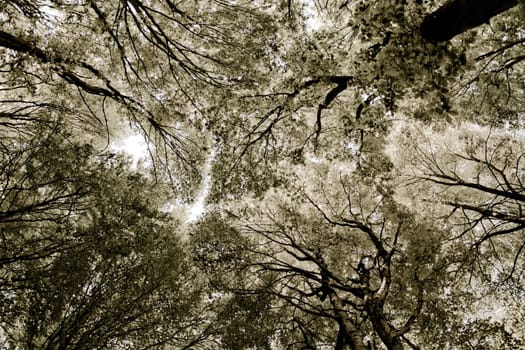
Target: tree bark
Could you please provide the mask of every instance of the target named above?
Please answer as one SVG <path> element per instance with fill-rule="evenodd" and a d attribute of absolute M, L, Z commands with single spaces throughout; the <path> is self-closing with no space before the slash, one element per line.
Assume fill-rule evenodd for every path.
<path fill-rule="evenodd" d="M 368 350 L 367 346 L 364 343 L 363 338 L 359 331 L 355 327 L 349 317 L 343 305 L 342 301 L 337 294 L 333 289 L 329 288 L 328 290 L 330 301 L 334 309 L 337 319 L 342 330 L 344 334 L 345 342 L 349 345 L 352 350 Z"/>
<path fill-rule="evenodd" d="M 388 350 L 403 350 L 404 348 L 400 338 L 396 331 L 396 329 L 391 326 L 380 307 L 375 307 L 373 306 L 370 311 L 370 318 L 374 329 Z"/>
<path fill-rule="evenodd" d="M 50 63 L 50 58 L 46 54 L 46 53 L 41 50 L 30 43 L 18 37 L 16 37 L 4 31 L 0 31 L 0 47 L 7 48 L 21 53 L 25 53 L 38 58 L 45 63 Z"/>
<path fill-rule="evenodd" d="M 450 0 L 434 12 L 426 16 L 421 25 L 420 30 L 423 38 L 430 41 L 441 42 L 449 40 L 455 36 L 485 23 L 488 23 L 491 18 L 517 5 L 519 0 Z"/>

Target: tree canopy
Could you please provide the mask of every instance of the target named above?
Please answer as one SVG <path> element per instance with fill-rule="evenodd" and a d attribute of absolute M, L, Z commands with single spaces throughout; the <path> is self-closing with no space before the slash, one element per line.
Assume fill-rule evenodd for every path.
<path fill-rule="evenodd" d="M 525 37 L 523 4 L 518 1 L 361 1 L 276 0 L 262 1 L 224 0 L 175 2 L 171 0 L 2 0 L 0 14 L 0 347 L 8 349 L 388 349 L 517 349 L 525 346 L 524 310 L 525 214 L 524 164 L 525 146 Z M 137 168 L 114 147 L 124 129 L 143 136 L 150 160 Z M 202 203 L 203 215 L 186 216 L 186 208 Z"/>

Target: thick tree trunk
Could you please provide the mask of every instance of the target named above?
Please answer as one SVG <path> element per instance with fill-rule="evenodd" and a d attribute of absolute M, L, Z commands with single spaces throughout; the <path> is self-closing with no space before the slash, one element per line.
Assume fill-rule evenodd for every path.
<path fill-rule="evenodd" d="M 396 332 L 397 330 L 390 325 L 383 313 L 382 309 L 377 309 L 373 307 L 370 313 L 372 323 L 373 327 L 388 350 L 403 350 L 404 348 L 399 337 Z"/>
<path fill-rule="evenodd" d="M 18 52 L 28 54 L 37 57 L 45 63 L 49 63 L 50 59 L 44 52 L 30 43 L 18 37 L 16 37 L 4 31 L 0 31 L 0 47 L 7 48 Z"/>
<path fill-rule="evenodd" d="M 519 0 L 450 0 L 434 12 L 425 17 L 420 28 L 423 38 L 430 41 L 440 42 L 449 40 L 455 36 L 480 25 L 488 22 L 493 17 L 517 5 Z"/>
<path fill-rule="evenodd" d="M 352 350 L 368 350 L 367 346 L 364 343 L 363 338 L 359 331 L 355 327 L 349 317 L 343 305 L 342 301 L 333 289 L 329 288 L 328 291 L 330 301 L 334 309 L 337 318 L 342 329 L 344 333 L 345 342 L 349 345 Z"/>

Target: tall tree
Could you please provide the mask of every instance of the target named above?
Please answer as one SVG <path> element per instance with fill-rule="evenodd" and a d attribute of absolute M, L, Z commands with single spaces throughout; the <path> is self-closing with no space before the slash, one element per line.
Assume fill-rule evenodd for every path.
<path fill-rule="evenodd" d="M 524 244 L 522 234 L 523 228 L 523 214 L 521 209 L 523 201 L 523 165 L 524 145 L 521 137 L 516 137 L 508 130 L 497 128 L 484 128 L 476 132 L 466 132 L 469 124 L 447 129 L 450 136 L 444 139 L 447 144 L 429 139 L 416 131 L 409 133 L 415 138 L 424 138 L 426 144 L 408 146 L 413 150 L 409 170 L 415 186 L 425 187 L 429 197 L 423 199 L 451 209 L 445 218 L 455 232 L 455 237 L 473 250 L 477 250 L 490 245 L 492 253 L 487 252 L 483 253 L 483 265 L 490 264 L 498 268 L 497 276 L 492 276 L 490 281 L 512 281 L 517 277 L 515 288 L 524 288 L 519 277 L 522 266 Z"/>
<path fill-rule="evenodd" d="M 207 155 L 208 140 L 205 126 L 208 116 L 204 112 L 231 89 L 249 86 L 256 80 L 253 67 L 258 60 L 236 63 L 237 58 L 265 48 L 264 34 L 272 30 L 268 15 L 247 5 L 234 3 L 226 5 L 219 1 L 215 3 L 176 4 L 171 1 L 144 2 L 138 1 L 119 1 L 111 3 L 91 1 L 71 3 L 59 1 L 29 3 L 8 0 L 2 8 L 2 16 L 7 17 L 0 32 L 0 47 L 6 58 L 2 63 L 3 89 L 5 108 L 29 111 L 34 106 L 67 116 L 65 120 L 86 131 L 112 136 L 122 121 L 127 122 L 149 141 L 151 154 L 166 169 L 179 168 L 177 179 L 173 181 L 179 195 L 192 196 L 200 184 L 199 174 Z M 239 34 L 236 26 L 245 23 L 246 31 Z"/>
<path fill-rule="evenodd" d="M 273 339 L 282 348 L 298 349 L 302 348 L 315 349 L 324 347 L 360 349 L 383 346 L 388 349 L 419 348 L 442 348 L 450 344 L 459 345 L 464 332 L 460 329 L 450 330 L 443 338 L 435 328 L 446 327 L 447 323 L 460 324 L 471 317 L 475 310 L 453 311 L 455 307 L 443 294 L 444 289 L 457 288 L 458 293 L 465 292 L 464 303 L 476 297 L 468 294 L 470 287 L 453 283 L 449 278 L 448 268 L 463 261 L 464 256 L 442 246 L 450 237 L 440 226 L 413 213 L 393 198 L 394 191 L 389 186 L 389 180 L 366 176 L 358 170 L 351 175 L 330 168 L 328 164 L 308 164 L 304 170 L 310 180 L 301 187 L 280 188 L 264 197 L 261 204 L 251 203 L 232 219 L 216 214 L 195 227 L 194 244 L 199 264 L 208 274 L 211 284 L 218 293 L 232 294 L 238 298 L 259 298 L 269 309 L 257 304 L 261 310 L 259 325 L 264 325 L 263 338 L 257 345 L 263 348 L 268 339 Z M 483 327 L 495 326 L 480 319 L 472 343 L 485 336 Z M 502 346 L 508 340 L 504 331 L 501 339 L 495 334 L 491 339 Z M 249 348 L 254 343 L 245 343 L 243 348 Z M 432 317 L 441 313 L 442 319 Z"/>
<path fill-rule="evenodd" d="M 198 345 L 206 339 L 206 322 L 198 315 L 202 303 L 196 277 L 188 262 L 177 224 L 159 209 L 164 203 L 158 186 L 154 189 L 151 182 L 141 175 L 130 172 L 128 162 L 112 154 L 96 155 L 91 146 L 75 144 L 56 128 L 44 131 L 26 143 L 2 144 L 6 152 L 2 154 L 2 200 L 0 206 L 0 269 L 2 306 L 0 312 L 2 347 L 11 348 L 68 349 L 119 348 L 123 347 L 144 348 L 169 345 L 183 347 L 191 344 Z"/>

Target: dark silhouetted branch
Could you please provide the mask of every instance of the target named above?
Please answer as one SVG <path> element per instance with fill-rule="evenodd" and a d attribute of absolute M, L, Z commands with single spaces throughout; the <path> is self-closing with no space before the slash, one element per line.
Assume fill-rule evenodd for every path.
<path fill-rule="evenodd" d="M 426 16 L 421 25 L 420 30 L 423 38 L 430 41 L 439 42 L 447 41 L 460 34 L 468 30 L 489 22 L 491 18 L 517 5 L 518 0 L 453 0 L 446 3 L 442 6 L 432 13 Z"/>

